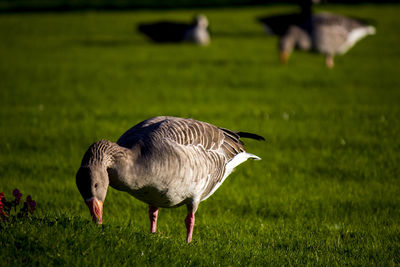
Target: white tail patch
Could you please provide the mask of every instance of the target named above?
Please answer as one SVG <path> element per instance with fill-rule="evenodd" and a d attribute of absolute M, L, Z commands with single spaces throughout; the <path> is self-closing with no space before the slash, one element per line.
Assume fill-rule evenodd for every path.
<path fill-rule="evenodd" d="M 226 168 L 226 169 L 223 180 L 233 171 L 235 167 L 236 167 L 245 161 L 250 158 L 256 160 L 260 160 L 262 159 L 257 156 L 246 152 L 242 152 L 242 153 L 237 154 L 232 160 L 227 163 Z"/>
<path fill-rule="evenodd" d="M 340 54 L 344 54 L 345 53 L 361 39 L 369 35 L 372 35 L 376 33 L 375 27 L 371 26 L 366 26 L 368 27 L 364 27 L 355 29 L 348 34 L 348 37 L 345 43 L 339 48 L 339 52 Z"/>
<path fill-rule="evenodd" d="M 202 199 L 202 201 L 206 199 L 214 193 L 224 181 L 233 171 L 235 167 L 236 167 L 250 158 L 256 160 L 261 160 L 261 158 L 253 154 L 251 154 L 246 152 L 242 152 L 238 154 L 232 159 L 232 160 L 227 163 L 224 175 L 220 182 L 216 184 L 214 188 L 211 191 L 206 197 Z"/>
<path fill-rule="evenodd" d="M 367 29 L 369 35 L 373 35 L 377 32 L 376 31 L 375 27 L 371 26 L 368 26 Z"/>

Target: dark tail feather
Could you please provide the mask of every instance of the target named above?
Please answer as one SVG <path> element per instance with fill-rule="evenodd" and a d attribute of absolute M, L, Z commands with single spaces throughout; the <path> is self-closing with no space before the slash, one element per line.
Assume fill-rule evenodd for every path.
<path fill-rule="evenodd" d="M 259 135 L 251 133 L 245 132 L 236 132 L 240 137 L 253 139 L 261 141 L 265 141 L 265 138 Z"/>

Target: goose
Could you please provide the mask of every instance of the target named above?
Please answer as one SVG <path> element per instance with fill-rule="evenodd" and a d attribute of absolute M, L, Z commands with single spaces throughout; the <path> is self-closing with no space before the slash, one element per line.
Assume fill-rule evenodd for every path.
<path fill-rule="evenodd" d="M 196 16 L 191 24 L 176 22 L 162 21 L 154 23 L 145 23 L 138 26 L 139 31 L 147 36 L 155 42 L 162 43 L 171 43 L 184 42 L 195 43 L 201 45 L 208 45 L 210 42 L 210 35 L 208 29 L 208 20 L 206 16 L 202 14 Z"/>
<path fill-rule="evenodd" d="M 158 214 L 158 208 L 171 208 L 186 205 L 188 211 L 185 221 L 187 231 L 186 242 L 191 243 L 196 211 L 200 202 L 205 200 L 215 192 L 233 170 L 237 166 L 248 159 L 261 160 L 258 156 L 246 152 L 243 144 L 240 138 L 249 138 L 259 140 L 266 140 L 258 135 L 245 132 L 237 132 L 192 119 L 164 116 L 160 116 L 143 121 L 128 130 L 114 143 L 107 140 L 101 140 L 91 145 L 84 155 L 79 169 L 76 175 L 76 186 L 88 207 L 94 223 L 102 224 L 103 203 L 106 197 L 108 187 L 127 192 L 134 197 L 148 204 L 151 234 L 156 232 Z"/>
<path fill-rule="evenodd" d="M 307 51 L 313 49 L 317 52 L 325 55 L 325 64 L 328 68 L 332 68 L 334 64 L 333 56 L 338 55 L 343 55 L 360 40 L 366 36 L 375 34 L 375 27 L 366 24 L 358 20 L 340 15 L 328 13 L 312 14 L 303 24 L 295 24 L 290 26 L 285 34 L 281 37 L 279 45 L 280 53 L 280 57 L 283 64 L 287 62 L 292 51 L 295 47 Z"/>

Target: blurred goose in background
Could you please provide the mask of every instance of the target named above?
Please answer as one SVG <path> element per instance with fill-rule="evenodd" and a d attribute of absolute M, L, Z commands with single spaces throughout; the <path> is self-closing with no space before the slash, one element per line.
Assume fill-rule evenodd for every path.
<path fill-rule="evenodd" d="M 322 13 L 314 14 L 312 9 L 314 4 L 319 4 L 322 0 L 299 0 L 298 5 L 300 8 L 300 12 L 296 13 L 276 15 L 258 18 L 258 21 L 262 23 L 267 32 L 280 37 L 279 47 L 280 51 L 280 58 L 282 63 L 287 63 L 290 55 L 295 48 L 307 51 L 312 50 L 325 55 L 325 65 L 331 69 L 334 65 L 333 57 L 338 54 L 344 54 L 361 39 L 368 35 L 375 34 L 375 28 L 360 20 L 339 15 L 327 13 Z"/>
<path fill-rule="evenodd" d="M 147 36 L 155 42 L 164 43 L 189 42 L 194 43 L 201 45 L 208 45 L 210 42 L 210 35 L 208 29 L 208 25 L 209 25 L 207 17 L 204 15 L 197 15 L 191 24 L 164 21 L 153 23 L 149 23 L 141 24 L 137 27 L 139 31 Z"/>
<path fill-rule="evenodd" d="M 250 138 L 258 140 L 265 140 L 260 135 L 243 132 L 236 132 L 191 119 L 185 119 L 174 117 L 156 117 L 144 121 L 131 128 L 120 137 L 116 143 L 105 140 L 97 142 L 90 146 L 83 158 L 76 176 L 76 184 L 84 200 L 88 206 L 94 222 L 102 224 L 102 217 L 103 205 L 109 185 L 115 189 L 127 192 L 133 196 L 149 205 L 150 229 L 152 233 L 156 232 L 156 227 L 159 207 L 168 208 L 186 205 L 188 212 L 185 222 L 187 230 L 186 242 L 191 242 L 195 218 L 195 213 L 200 202 L 206 199 L 214 193 L 236 166 L 249 159 L 261 160 L 258 156 L 246 152 L 240 138 Z"/>
<path fill-rule="evenodd" d="M 375 29 L 373 26 L 367 25 L 358 20 L 339 15 L 327 13 L 313 14 L 303 25 L 291 25 L 285 34 L 280 40 L 279 47 L 281 55 L 281 60 L 284 64 L 287 62 L 291 53 L 294 48 L 298 48 L 302 50 L 308 50 L 312 49 L 317 52 L 325 55 L 325 63 L 327 67 L 331 68 L 334 66 L 333 57 L 336 55 L 341 55 L 345 53 L 359 41 L 366 36 L 375 34 Z"/>
<path fill-rule="evenodd" d="M 303 24 L 291 25 L 285 34 L 281 37 L 279 46 L 281 55 L 281 61 L 285 64 L 287 62 L 291 53 L 294 48 L 298 48 L 302 50 L 308 50 L 312 49 L 317 52 L 325 55 L 325 63 L 327 67 L 332 68 L 334 65 L 333 57 L 338 54 L 340 55 L 345 53 L 359 41 L 366 36 L 375 34 L 375 28 L 355 19 L 339 15 L 327 13 L 312 14 Z"/>

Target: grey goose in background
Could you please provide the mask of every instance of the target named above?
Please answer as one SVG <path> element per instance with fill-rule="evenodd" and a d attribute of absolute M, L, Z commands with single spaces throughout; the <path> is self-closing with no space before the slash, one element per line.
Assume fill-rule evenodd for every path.
<path fill-rule="evenodd" d="M 261 160 L 258 156 L 246 152 L 240 137 L 264 140 L 260 135 L 243 132 L 236 132 L 192 119 L 186 119 L 174 117 L 156 117 L 144 121 L 136 125 L 123 134 L 116 143 L 105 140 L 99 141 L 91 145 L 84 155 L 79 169 L 76 175 L 76 184 L 84 200 L 88 206 L 93 220 L 98 223 L 102 224 L 102 216 L 103 204 L 109 186 L 128 193 L 149 205 L 150 230 L 153 234 L 156 230 L 158 208 L 168 208 L 186 205 L 188 212 L 185 222 L 187 230 L 186 242 L 191 242 L 196 211 L 200 202 L 212 195 L 234 169 L 234 168 L 248 159 Z"/>
<path fill-rule="evenodd" d="M 162 43 L 175 43 L 184 42 L 195 43 L 201 45 L 208 45 L 210 42 L 210 35 L 208 29 L 209 24 L 206 16 L 201 14 L 195 17 L 191 24 L 186 23 L 163 21 L 152 23 L 143 23 L 138 26 L 138 30 L 145 35 L 155 42 Z"/>
<path fill-rule="evenodd" d="M 286 63 L 293 49 L 296 48 L 307 51 L 312 49 L 317 52 L 325 55 L 325 63 L 327 67 L 332 68 L 334 65 L 333 57 L 336 55 L 341 55 L 345 53 L 361 39 L 368 35 L 375 34 L 375 28 L 360 21 L 355 19 L 339 15 L 327 13 L 320 13 L 318 14 L 313 14 L 302 24 L 292 25 L 288 28 L 286 33 L 281 37 L 279 46 L 280 50 L 282 63 Z"/>

